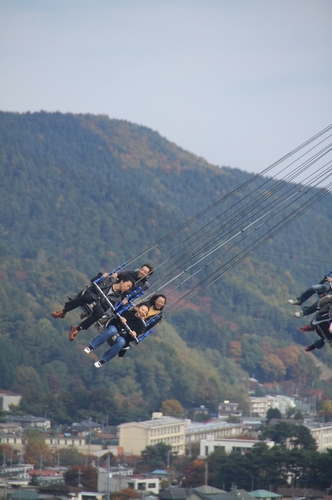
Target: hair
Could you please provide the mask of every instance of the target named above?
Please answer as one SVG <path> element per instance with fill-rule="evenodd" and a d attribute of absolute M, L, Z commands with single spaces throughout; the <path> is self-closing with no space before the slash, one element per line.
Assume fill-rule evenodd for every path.
<path fill-rule="evenodd" d="M 149 305 L 149 301 L 145 301 L 143 302 L 142 302 L 136 305 L 137 308 L 140 308 L 142 306 L 146 306 L 149 310 L 150 303 Z"/>
<path fill-rule="evenodd" d="M 166 304 L 166 296 L 163 294 L 154 294 L 149 300 L 149 305 L 150 307 L 155 305 L 156 300 L 160 297 L 164 298 L 165 302 L 164 306 L 159 310 L 162 311 Z"/>
<path fill-rule="evenodd" d="M 130 281 L 132 284 L 133 287 L 135 285 L 135 281 L 130 273 L 126 272 L 122 272 L 121 275 L 120 277 L 119 275 L 119 282 L 122 281 Z"/>
<path fill-rule="evenodd" d="M 154 270 L 154 268 L 152 264 L 148 263 L 145 263 L 141 265 L 140 268 L 145 267 L 147 267 L 149 270 L 149 275 L 151 276 L 153 274 Z"/>

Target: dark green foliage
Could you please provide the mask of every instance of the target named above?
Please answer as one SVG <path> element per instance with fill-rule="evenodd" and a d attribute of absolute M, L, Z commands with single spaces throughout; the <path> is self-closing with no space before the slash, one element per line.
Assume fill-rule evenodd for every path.
<path fill-rule="evenodd" d="M 221 450 L 217 450 L 208 457 L 209 485 L 219 488 L 229 490 L 234 482 L 238 489 L 244 488 L 248 491 L 255 489 L 275 489 L 279 486 L 289 486 L 289 479 L 293 480 L 291 486 L 306 488 L 316 488 L 321 490 L 330 487 L 332 459 L 330 450 L 326 453 L 320 453 L 312 449 L 303 449 L 299 448 L 287 449 L 276 445 L 269 449 L 265 443 L 256 445 L 244 455 L 234 452 L 228 455 Z"/>
<path fill-rule="evenodd" d="M 282 418 L 282 416 L 280 410 L 277 408 L 269 408 L 266 415 L 266 420 L 268 424 L 272 418 L 274 418 L 278 419 Z"/>
<path fill-rule="evenodd" d="M 315 440 L 312 436 L 309 429 L 306 427 L 301 425 L 293 424 L 282 422 L 278 422 L 277 424 L 268 426 L 262 431 L 261 436 L 262 439 L 269 439 L 285 447 L 288 439 L 294 447 L 299 447 L 307 450 L 311 449 L 315 450 L 317 448 Z"/>
<path fill-rule="evenodd" d="M 172 447 L 164 443 L 159 443 L 153 446 L 148 446 L 143 450 L 141 454 L 143 459 L 143 465 L 144 463 L 149 465 L 149 470 L 160 469 L 164 468 L 171 463 L 171 458 L 172 454 L 171 453 Z"/>
<path fill-rule="evenodd" d="M 167 399 L 176 399 L 186 408 L 203 404 L 215 411 L 218 402 L 232 393 L 241 401 L 244 397 L 243 386 L 232 386 L 248 373 L 263 382 L 295 378 L 307 385 L 317 383 L 317 371 L 298 350 L 289 353 L 285 351 L 295 343 L 305 345 L 313 336 L 309 334 L 299 334 L 286 299 L 318 280 L 331 265 L 329 232 L 321 229 L 328 225 L 332 206 L 332 197 L 328 195 L 323 201 L 210 287 L 196 297 L 190 307 L 178 311 L 141 344 L 123 357 L 96 372 L 92 364 L 98 355 L 85 356 L 82 349 L 96 334 L 94 328 L 82 333 L 73 345 L 68 342 L 68 330 L 79 318 L 75 311 L 62 320 L 52 319 L 49 312 L 62 306 L 68 294 L 75 294 L 100 270 L 110 270 L 132 257 L 247 181 L 252 176 L 238 170 L 214 167 L 171 143 L 150 129 L 103 116 L 42 113 L 29 114 L 0 113 L 0 342 L 0 388 L 17 391 L 23 395 L 21 410 L 42 415 L 46 414 L 57 423 L 91 417 L 102 420 L 107 415 L 112 423 L 148 418 Z M 159 249 L 150 251 L 146 260 L 154 260 L 159 252 L 169 251 L 167 240 Z M 233 205 L 245 195 L 238 192 L 223 209 L 232 213 Z M 190 236 L 192 229 L 187 229 L 177 236 L 176 244 Z M 331 365 L 330 354 L 327 350 L 320 355 Z M 217 209 L 205 217 L 206 222 L 218 214 Z M 202 280 L 211 271 L 204 270 Z M 263 182 L 258 178 L 254 186 Z"/>

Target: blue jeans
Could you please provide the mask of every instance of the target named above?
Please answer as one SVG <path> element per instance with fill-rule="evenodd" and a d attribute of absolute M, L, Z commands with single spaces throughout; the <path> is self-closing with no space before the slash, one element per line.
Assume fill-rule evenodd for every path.
<path fill-rule="evenodd" d="M 112 325 L 102 333 L 95 337 L 89 344 L 93 349 L 97 348 L 108 340 L 109 338 L 118 333 L 118 331 L 115 326 Z M 107 362 L 114 358 L 119 352 L 126 344 L 126 340 L 121 336 L 119 336 L 116 341 L 103 355 L 101 359 L 105 362 Z"/>

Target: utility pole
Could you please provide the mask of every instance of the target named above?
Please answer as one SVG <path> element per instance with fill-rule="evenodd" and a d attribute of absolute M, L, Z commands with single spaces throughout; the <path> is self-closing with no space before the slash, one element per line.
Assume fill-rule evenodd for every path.
<path fill-rule="evenodd" d="M 78 487 L 80 488 L 82 487 L 81 480 L 81 471 L 82 470 L 78 469 Z"/>
<path fill-rule="evenodd" d="M 110 452 L 108 453 L 107 462 L 107 496 L 107 500 L 110 500 Z"/>

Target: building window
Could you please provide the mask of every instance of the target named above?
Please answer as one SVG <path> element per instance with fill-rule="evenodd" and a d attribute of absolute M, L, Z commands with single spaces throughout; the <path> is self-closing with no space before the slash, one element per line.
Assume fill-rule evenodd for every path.
<path fill-rule="evenodd" d="M 148 483 L 148 488 L 156 488 L 156 483 Z"/>
<path fill-rule="evenodd" d="M 146 484 L 144 483 L 138 483 L 138 490 L 145 490 L 146 488 Z"/>

